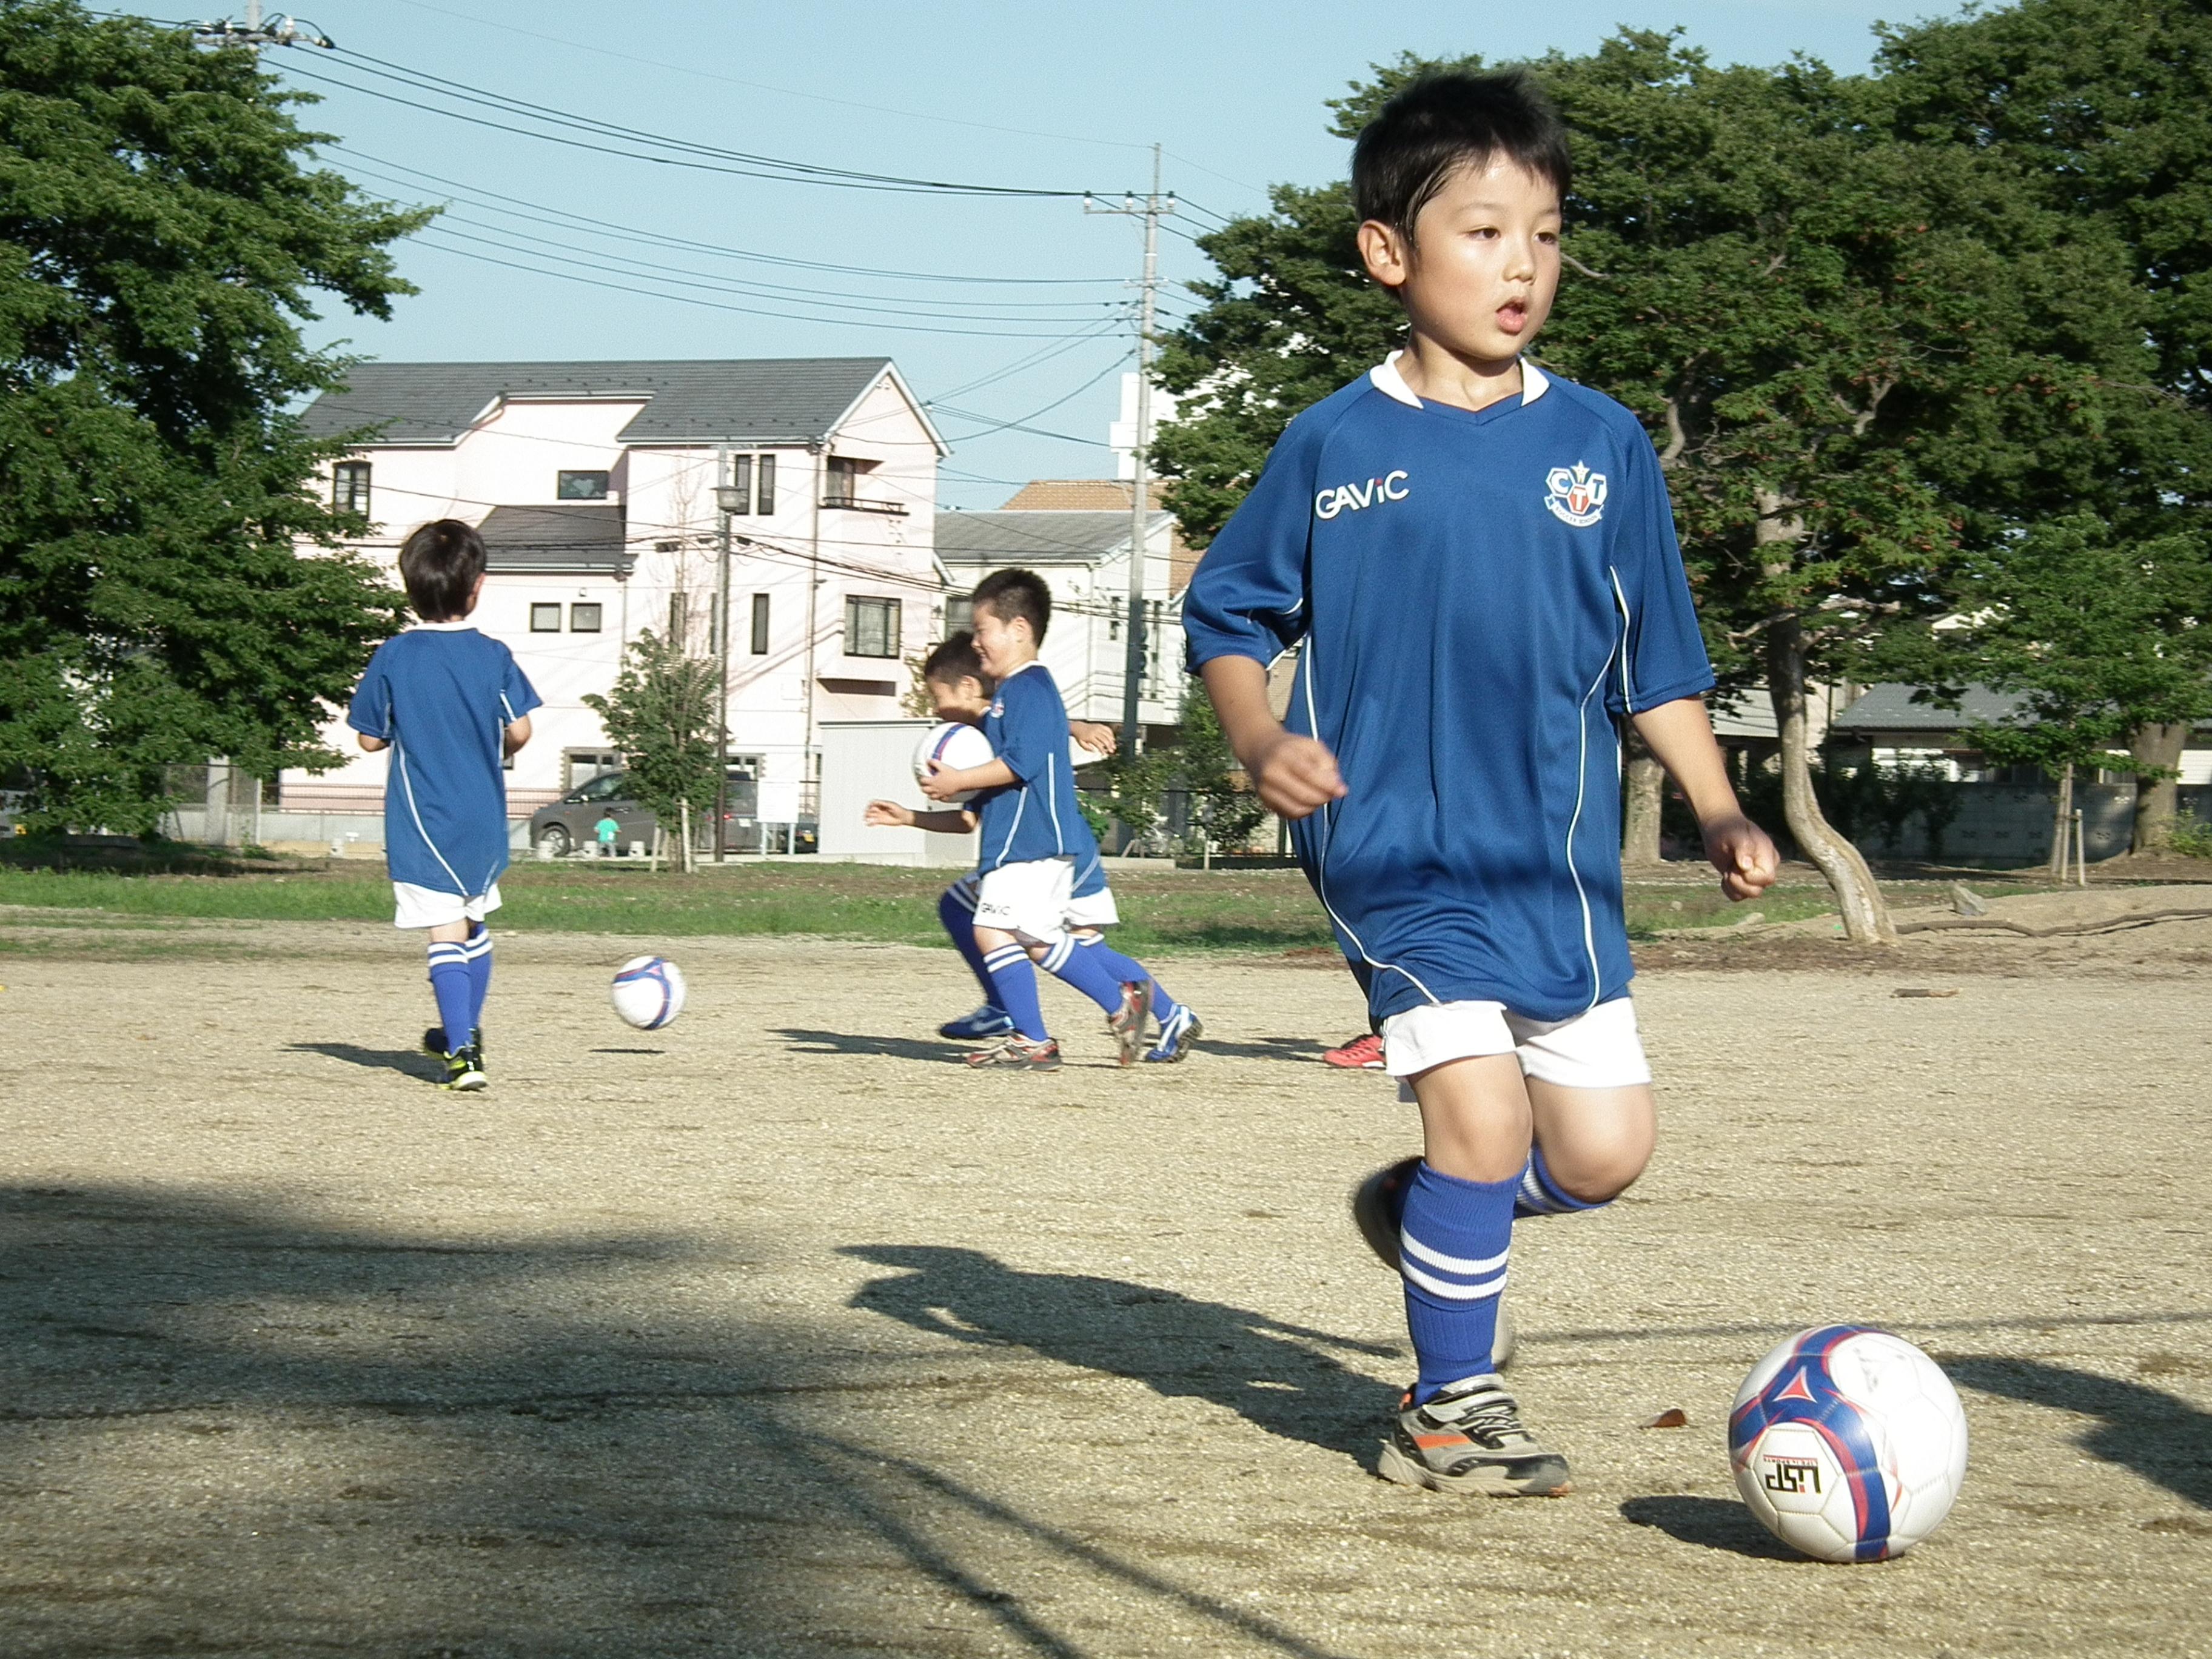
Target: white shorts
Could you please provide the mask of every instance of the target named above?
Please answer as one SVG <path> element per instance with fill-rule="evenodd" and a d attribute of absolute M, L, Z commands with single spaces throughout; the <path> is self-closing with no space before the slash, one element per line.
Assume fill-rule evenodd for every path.
<path fill-rule="evenodd" d="M 1382 1026 L 1387 1073 L 1401 1079 L 1401 1099 L 1412 1101 L 1412 1091 L 1404 1079 L 1456 1059 L 1509 1054 L 1516 1055 L 1524 1075 L 1566 1087 L 1615 1088 L 1650 1084 L 1652 1076 L 1638 1035 L 1632 999 L 1625 994 L 1565 1021 L 1540 1022 L 1514 1014 L 1498 1001 L 1468 1000 L 1419 1006 L 1386 1019 Z"/>
<path fill-rule="evenodd" d="M 975 925 L 1013 934 L 1024 943 L 1049 945 L 1057 941 L 1066 927 L 1075 866 L 1072 858 L 1057 857 L 1004 865 L 982 873 L 977 891 Z"/>
<path fill-rule="evenodd" d="M 468 897 L 409 883 L 394 881 L 395 927 L 403 929 L 423 929 L 467 921 L 481 921 L 492 911 L 500 908 L 502 902 L 495 882 L 482 895 Z"/>
<path fill-rule="evenodd" d="M 1103 888 L 1093 894 L 1070 896 L 1065 903 L 1062 922 L 1066 928 L 1100 928 L 1118 924 L 1118 908 L 1111 889 Z M 981 876 L 972 872 L 951 884 L 956 901 L 972 915 L 977 910 Z"/>

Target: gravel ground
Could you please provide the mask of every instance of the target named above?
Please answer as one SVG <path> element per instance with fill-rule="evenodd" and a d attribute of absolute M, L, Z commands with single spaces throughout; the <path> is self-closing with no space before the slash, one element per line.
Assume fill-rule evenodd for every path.
<path fill-rule="evenodd" d="M 2212 1285 L 2205 1268 L 2212 923 L 2181 923 L 2077 942 L 1929 938 L 1878 957 L 1804 939 L 1652 949 L 1638 995 L 1664 1091 L 1662 1148 L 1647 1179 L 1608 1212 L 1522 1227 L 1511 1295 L 1525 1340 L 1515 1375 L 1528 1414 L 1573 1461 L 1579 1490 L 1561 1501 L 1459 1501 L 1386 1486 L 1367 1473 L 1406 1356 L 1394 1282 L 1363 1255 L 1341 1207 L 1355 1176 L 1415 1144 L 1386 1081 L 1312 1063 L 1361 1023 L 1347 979 L 1298 960 L 1198 957 L 1164 965 L 1211 1032 L 1191 1064 L 1120 1073 L 1087 1006 L 1048 992 L 1073 1063 L 1051 1078 L 969 1077 L 929 1030 L 973 998 L 948 953 L 803 941 L 688 940 L 692 1007 L 668 1032 L 628 1032 L 602 1000 L 620 939 L 505 935 L 491 1019 L 495 1089 L 471 1100 L 438 1095 L 409 1045 L 428 1009 L 417 945 L 384 928 L 304 926 L 123 927 L 17 913 L 0 926 L 8 1170 L 0 1194 L 0 1653 L 58 1655 L 616 1655 L 1973 1656 L 2212 1654 Z M 1912 1556 L 1869 1568 L 1800 1562 L 1771 1546 L 1734 1497 L 1723 1420 L 1742 1372 L 1790 1329 L 1836 1318 L 1884 1324 L 1928 1346 L 1962 1388 L 1974 1442 L 1966 1492 L 1948 1525 Z M 1686 1430 L 1638 1426 L 1677 1407 Z"/>

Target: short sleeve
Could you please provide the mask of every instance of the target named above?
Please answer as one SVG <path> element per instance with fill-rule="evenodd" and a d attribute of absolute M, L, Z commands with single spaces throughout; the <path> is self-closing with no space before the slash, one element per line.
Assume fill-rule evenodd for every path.
<path fill-rule="evenodd" d="M 385 648 L 379 647 L 355 692 L 347 712 L 346 725 L 359 732 L 389 743 L 395 733 L 392 692 Z"/>
<path fill-rule="evenodd" d="M 1204 552 L 1185 593 L 1182 612 L 1188 665 L 1193 671 L 1218 658 L 1243 655 L 1267 664 L 1297 641 L 1307 629 L 1305 577 L 1319 439 L 1314 424 L 1302 417 L 1282 434 L 1245 500 Z"/>
<path fill-rule="evenodd" d="M 502 678 L 500 693 L 503 724 L 513 724 L 541 705 L 541 699 L 510 652 L 502 647 Z"/>
<path fill-rule="evenodd" d="M 1064 753 L 1068 741 L 1065 714 L 1056 696 L 1051 695 L 1041 669 L 1030 669 L 1001 683 L 1000 696 L 1006 710 L 1001 726 L 998 757 L 1025 784 L 1043 773 L 1055 754 Z"/>
<path fill-rule="evenodd" d="M 1626 447 L 1622 486 L 1613 497 L 1618 514 L 1610 567 L 1626 623 L 1626 646 L 1620 672 L 1608 684 L 1607 706 L 1615 717 L 1640 713 L 1668 702 L 1701 695 L 1716 684 L 1683 564 L 1664 477 L 1648 437 L 1638 428 Z"/>

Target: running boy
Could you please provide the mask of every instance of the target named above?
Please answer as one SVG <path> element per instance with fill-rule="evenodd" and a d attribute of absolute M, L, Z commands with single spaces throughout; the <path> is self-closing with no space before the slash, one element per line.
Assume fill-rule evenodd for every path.
<path fill-rule="evenodd" d="M 1026 570 L 1006 569 L 988 574 L 974 591 L 975 644 L 981 669 L 995 688 L 981 723 L 995 758 L 970 769 L 935 767 L 921 785 L 925 794 L 941 803 L 977 790 L 981 843 L 974 933 L 988 978 L 1015 1028 L 998 1046 L 969 1055 L 969 1064 L 1051 1071 L 1060 1064 L 1060 1050 L 1046 1031 L 1031 961 L 1041 962 L 1105 1007 L 1125 1065 L 1136 1058 L 1148 1009 L 1160 1021 L 1159 1038 L 1145 1059 L 1171 1063 L 1185 1059 L 1203 1030 L 1189 1008 L 1172 1001 L 1142 966 L 1102 942 L 1077 945 L 1066 931 L 1078 875 L 1098 858 L 1097 844 L 1079 809 L 1067 746 L 1068 720 L 1055 684 L 1036 654 L 1049 622 L 1051 595 L 1042 579 Z"/>
<path fill-rule="evenodd" d="M 398 928 L 428 930 L 428 975 L 441 1023 L 424 1032 L 423 1047 L 447 1062 L 441 1088 L 471 1092 L 487 1086 L 480 1022 L 492 969 L 491 940 L 483 919 L 501 903 L 496 883 L 509 858 L 502 757 L 517 753 L 531 736 L 530 713 L 541 701 L 505 647 L 468 624 L 485 583 L 486 549 L 474 527 L 447 519 L 417 528 L 402 546 L 398 568 L 419 623 L 379 647 L 352 700 L 347 719 L 364 751 L 392 750 L 386 793 L 386 842 Z"/>
<path fill-rule="evenodd" d="M 1109 972 L 1074 961 L 1072 951 L 1103 945 L 1099 928 L 1118 921 L 1117 908 L 1105 877 L 1103 860 L 1095 856 L 1076 872 L 1065 918 L 1068 943 L 1044 959 L 1049 970 L 1099 1001 L 1110 1018 L 1121 1012 L 1121 983 Z M 973 1012 L 938 1027 L 939 1036 L 963 1041 L 1002 1038 L 1015 1030 L 974 936 L 980 874 L 972 872 L 948 886 L 939 901 L 939 921 L 981 987 L 985 1001 Z M 993 698 L 970 634 L 960 629 L 933 647 L 923 665 L 922 677 L 938 720 L 981 726 Z M 978 816 L 963 807 L 921 813 L 899 803 L 876 799 L 865 809 L 864 821 L 872 825 L 916 827 L 942 834 L 973 834 Z M 1100 756 L 1112 754 L 1115 742 L 1110 728 L 1071 719 L 1068 732 L 1076 743 Z M 1175 1023 L 1176 1005 L 1153 981 L 1151 990 L 1152 1007 L 1164 1026 Z"/>
<path fill-rule="evenodd" d="M 1515 1214 L 1588 1210 L 1634 1181 L 1655 1144 L 1655 1107 L 1631 1001 L 1619 858 L 1618 720 L 1629 720 L 1686 794 L 1729 896 L 1750 897 L 1775 878 L 1775 848 L 1739 811 L 1700 696 L 1712 685 L 1654 448 L 1632 414 L 1605 396 L 1543 373 L 1522 356 L 1546 319 L 1557 287 L 1568 147 L 1558 117 L 1525 76 L 1432 76 L 1400 92 L 1358 137 L 1352 170 L 1367 271 L 1400 299 L 1409 325 L 1406 348 L 1291 422 L 1245 502 L 1207 550 L 1184 601 L 1190 656 L 1263 800 L 1294 824 L 1298 854 L 1383 1036 L 1387 1065 L 1420 1108 L 1425 1152 L 1401 1184 L 1378 1176 L 1361 1188 L 1364 1227 L 1401 1269 L 1419 1376 L 1402 1400 L 1378 1470 L 1389 1479 L 1445 1491 L 1544 1496 L 1570 1490 L 1566 1463 L 1525 1429 L 1492 1352 Z M 1303 639 L 1287 728 L 1268 713 L 1265 664 Z"/>

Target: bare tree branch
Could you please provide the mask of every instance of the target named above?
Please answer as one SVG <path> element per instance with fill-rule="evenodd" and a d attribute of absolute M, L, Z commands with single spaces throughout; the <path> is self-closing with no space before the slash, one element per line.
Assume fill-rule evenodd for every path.
<path fill-rule="evenodd" d="M 1563 263 L 1583 276 L 1600 281 L 1611 280 L 1609 274 L 1596 270 L 1584 264 L 1572 255 L 1562 250 L 1560 256 Z"/>

